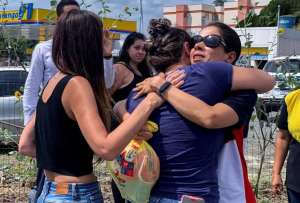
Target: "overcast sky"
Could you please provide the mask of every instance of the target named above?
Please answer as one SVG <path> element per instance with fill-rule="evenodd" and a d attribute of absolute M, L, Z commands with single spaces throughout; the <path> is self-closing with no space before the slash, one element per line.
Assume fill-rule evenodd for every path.
<path fill-rule="evenodd" d="M 210 3 L 214 0 L 143 0 L 144 25 L 144 33 L 150 18 L 158 18 L 162 16 L 162 7 L 179 4 L 191 4 Z M 128 6 L 130 8 L 139 7 L 139 0 L 107 0 L 107 4 L 110 8 L 112 12 L 106 15 L 109 17 L 117 17 L 121 14 L 123 14 L 125 20 L 126 19 L 139 21 L 139 12 L 135 12 L 131 17 L 127 15 L 123 12 L 125 6 Z M 50 0 L 23 0 L 23 3 L 34 3 L 34 8 L 50 8 Z M 0 0 L 0 3 L 7 1 L 8 5 L 7 9 L 15 9 L 19 7 L 21 0 Z M 88 9 L 97 13 L 101 7 L 101 3 L 95 3 Z M 95 0 L 85 0 L 86 3 L 88 4 L 99 1 Z M 76 0 L 80 3 L 82 0 Z"/>

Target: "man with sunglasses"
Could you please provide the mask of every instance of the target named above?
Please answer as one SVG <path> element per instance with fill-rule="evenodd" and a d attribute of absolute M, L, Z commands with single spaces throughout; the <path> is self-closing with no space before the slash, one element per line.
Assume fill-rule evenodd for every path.
<path fill-rule="evenodd" d="M 230 92 L 222 103 L 224 108 L 223 107 L 225 113 L 219 119 L 233 119 L 236 124 L 226 129 L 225 138 L 226 136 L 226 142 L 221 152 L 218 165 L 218 175 L 220 198 L 220 203 L 234 203 L 245 202 L 249 203 L 256 202 L 248 177 L 247 168 L 243 152 L 243 139 L 247 137 L 250 119 L 256 102 L 257 96 L 255 92 L 251 90 L 243 90 L 239 91 Z M 194 63 L 214 61 L 225 61 L 234 65 L 241 53 L 241 42 L 236 32 L 228 26 L 222 23 L 213 23 L 208 25 L 201 31 L 201 35 L 192 37 L 194 46 L 191 52 L 191 62 Z"/>

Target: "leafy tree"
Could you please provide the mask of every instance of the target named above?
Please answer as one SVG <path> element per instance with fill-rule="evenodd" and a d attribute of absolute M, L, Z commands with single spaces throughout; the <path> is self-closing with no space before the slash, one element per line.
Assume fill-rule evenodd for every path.
<path fill-rule="evenodd" d="M 244 20 L 243 20 L 238 23 L 238 27 L 257 27 L 272 26 L 276 26 L 278 17 L 277 15 L 278 5 L 280 5 L 280 15 L 289 15 L 300 16 L 300 1 L 298 0 L 272 0 L 269 4 L 268 6 L 263 9 L 262 10 L 259 15 L 255 14 L 254 11 L 250 11 Z"/>

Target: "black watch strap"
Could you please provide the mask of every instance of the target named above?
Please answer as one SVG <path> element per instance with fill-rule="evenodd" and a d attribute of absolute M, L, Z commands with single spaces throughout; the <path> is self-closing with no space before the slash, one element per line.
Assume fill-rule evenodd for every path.
<path fill-rule="evenodd" d="M 110 60 L 112 57 L 112 55 L 109 55 L 102 57 L 107 60 Z"/>
<path fill-rule="evenodd" d="M 162 95 L 171 85 L 172 84 L 168 81 L 165 81 L 161 86 L 159 89 L 159 93 L 162 97 Z"/>

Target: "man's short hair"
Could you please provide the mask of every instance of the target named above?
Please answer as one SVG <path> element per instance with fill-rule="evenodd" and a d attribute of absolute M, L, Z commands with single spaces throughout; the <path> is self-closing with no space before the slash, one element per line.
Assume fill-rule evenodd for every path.
<path fill-rule="evenodd" d="M 241 52 L 241 43 L 240 38 L 236 31 L 226 24 L 225 24 L 221 22 L 212 22 L 205 26 L 206 27 L 208 27 L 212 26 L 218 28 L 219 31 L 226 44 L 225 51 L 227 53 L 232 51 L 236 53 L 236 57 L 232 64 L 235 64 L 238 59 L 239 59 Z"/>
<path fill-rule="evenodd" d="M 80 7 L 80 6 L 77 1 L 73 0 L 61 0 L 58 4 L 56 8 L 56 13 L 58 17 L 64 12 L 64 7 L 67 6 L 71 5 L 78 6 L 79 9 Z"/>

